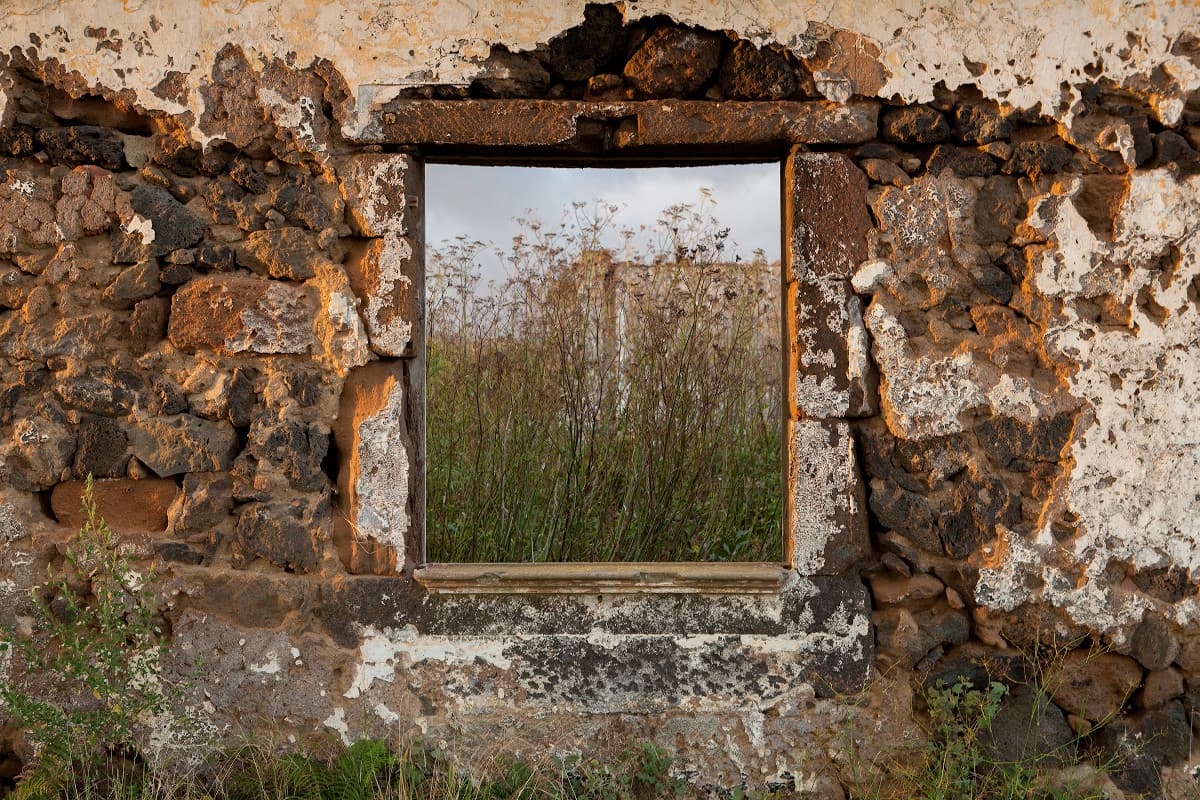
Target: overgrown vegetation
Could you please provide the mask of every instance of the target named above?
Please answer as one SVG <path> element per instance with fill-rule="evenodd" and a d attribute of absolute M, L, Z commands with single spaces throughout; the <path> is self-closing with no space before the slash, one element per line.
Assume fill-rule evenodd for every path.
<path fill-rule="evenodd" d="M 1027 665 L 1034 676 L 1029 683 L 1012 686 L 995 680 L 979 683 L 961 675 L 951 686 L 939 679 L 921 688 L 917 700 L 923 712 L 914 717 L 923 733 L 911 746 L 882 748 L 887 755 L 883 762 L 864 763 L 852 733 L 844 742 L 843 779 L 851 788 L 850 797 L 865 800 L 1048 800 L 1106 800 L 1115 789 L 1109 777 L 1123 768 L 1121 761 L 1089 746 L 1085 734 L 1058 741 L 1042 735 L 1047 714 L 1061 715 L 1046 693 L 1047 666 L 1031 661 Z M 1010 705 L 1020 711 L 1002 720 L 1001 711 Z"/>
<path fill-rule="evenodd" d="M 615 764 L 603 765 L 580 759 L 533 764 L 515 759 L 502 759 L 468 775 L 436 748 L 417 745 L 399 754 L 378 740 L 364 740 L 322 755 L 289 752 L 261 743 L 217 753 L 203 763 L 181 770 L 111 759 L 84 779 L 30 795 L 23 784 L 17 796 L 95 800 L 654 800 L 689 796 L 682 782 L 667 775 L 670 761 L 660 749 L 649 743 L 627 753 Z"/>
<path fill-rule="evenodd" d="M 34 768 L 24 776 L 18 798 L 55 797 L 64 787 L 89 783 L 140 751 L 148 726 L 155 726 L 160 737 L 182 733 L 184 722 L 170 712 L 177 688 L 163 686 L 160 676 L 160 648 L 165 640 L 158 624 L 153 572 L 138 574 L 119 546 L 116 536 L 98 513 L 90 476 L 82 493 L 85 522 L 63 554 L 66 568 L 60 578 L 51 576 L 34 594 L 35 627 L 23 635 L 12 629 L 4 630 L 0 654 L 10 659 L 10 671 L 22 679 L 0 680 L 0 703 L 20 727 L 30 730 L 38 753 Z"/>
<path fill-rule="evenodd" d="M 629 561 L 778 560 L 781 548 L 782 427 L 778 268 L 758 259 L 751 263 L 722 263 L 727 234 L 705 215 L 707 203 L 669 208 L 659 220 L 652 251 L 612 258 L 600 245 L 616 208 L 577 204 L 561 227 L 550 229 L 530 220 L 504 257 L 511 276 L 499 285 L 483 282 L 479 263 L 484 245 L 463 239 L 431 254 L 428 323 L 428 552 L 431 559 L 451 561 Z"/>

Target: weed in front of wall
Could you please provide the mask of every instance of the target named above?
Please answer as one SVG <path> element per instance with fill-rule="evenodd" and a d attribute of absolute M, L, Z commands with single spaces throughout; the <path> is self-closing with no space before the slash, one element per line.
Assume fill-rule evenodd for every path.
<path fill-rule="evenodd" d="M 37 756 L 20 781 L 16 798 L 56 797 L 67 786 L 92 783 L 108 772 L 139 769 L 139 746 L 149 726 L 174 736 L 186 733 L 186 724 L 172 714 L 172 702 L 178 699 L 183 687 L 164 686 L 160 673 L 161 657 L 166 641 L 158 624 L 153 572 L 136 572 L 97 508 L 90 476 L 83 492 L 84 525 L 65 549 L 66 573 L 58 579 L 52 576 L 34 592 L 34 627 L 28 635 L 5 629 L 0 647 L 10 659 L 10 676 L 0 683 L 0 700 L 18 725 L 30 732 Z"/>
<path fill-rule="evenodd" d="M 831 741 L 840 751 L 839 762 L 852 800 L 911 800 L 1105 800 L 1115 788 L 1109 777 L 1123 767 L 1118 759 L 1090 753 L 1084 745 L 1087 735 L 1071 734 L 1060 711 L 1051 704 L 1045 681 L 1053 680 L 1054 669 L 1030 660 L 1026 665 L 1033 678 L 1027 683 L 1008 684 L 992 679 L 982 680 L 959 676 L 951 685 L 940 679 L 918 690 L 911 710 L 923 707 L 923 713 L 912 717 L 925 738 L 908 749 L 901 743 L 881 751 L 876 757 L 864 756 L 853 732 L 855 698 L 843 698 L 853 711 L 844 737 Z M 857 700 L 857 708 L 865 714 L 868 692 Z"/>

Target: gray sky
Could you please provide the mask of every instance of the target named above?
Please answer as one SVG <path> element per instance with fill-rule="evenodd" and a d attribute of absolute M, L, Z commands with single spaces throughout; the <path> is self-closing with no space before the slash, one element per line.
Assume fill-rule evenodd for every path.
<path fill-rule="evenodd" d="M 428 246 L 435 247 L 462 234 L 506 249 L 519 229 L 515 219 L 526 214 L 526 209 L 547 225 L 557 226 L 572 202 L 606 201 L 623 207 L 615 221 L 616 228 L 634 228 L 655 223 L 663 209 L 677 203 L 699 203 L 703 186 L 711 190 L 709 214 L 731 230 L 730 239 L 735 245 L 725 251 L 749 260 L 757 247 L 763 249 L 769 262 L 780 258 L 780 183 L 778 163 L 762 164 L 628 169 L 497 167 L 427 164 L 425 173 L 426 233 Z M 482 263 L 485 281 L 503 278 L 503 270 L 498 261 Z M 610 247 L 619 248 L 622 241 L 614 235 Z"/>

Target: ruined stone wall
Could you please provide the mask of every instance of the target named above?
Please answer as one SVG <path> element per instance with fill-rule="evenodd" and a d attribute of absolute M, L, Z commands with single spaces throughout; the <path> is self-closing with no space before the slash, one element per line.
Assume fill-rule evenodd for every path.
<path fill-rule="evenodd" d="M 1020 725 L 1029 654 L 1053 652 L 1069 666 L 1044 727 L 1052 739 L 1114 715 L 1092 743 L 1113 752 L 1127 735 L 1158 736 L 1116 776 L 1126 791 L 1154 789 L 1163 763 L 1181 775 L 1199 758 L 1190 745 L 1200 686 L 1200 438 L 1200 94 L 1200 13 L 1189 3 L 1076 5 L 1017 2 L 979 12 L 960 2 L 872 4 L 664 3 L 584 8 L 581 3 L 454 5 L 79 2 L 71 6 L 16 0 L 0 42 L 0 624 L 29 624 L 28 590 L 63 565 L 63 544 L 78 525 L 80 479 L 94 474 L 103 511 L 139 560 L 157 565 L 173 643 L 168 671 L 185 675 L 204 656 L 190 711 L 217 734 L 266 725 L 295 736 L 422 735 L 467 752 L 622 748 L 633 737 L 667 744 L 680 771 L 701 786 L 811 785 L 836 797 L 850 772 L 838 736 L 857 735 L 864 753 L 919 738 L 910 699 L 919 680 L 990 672 L 1014 683 L 1010 712 Z M 436 593 L 421 582 L 421 169 L 397 129 L 420 126 L 418 103 L 486 98 L 619 103 L 653 99 L 785 103 L 722 133 L 796 150 L 794 209 L 785 313 L 792 322 L 793 564 L 781 586 L 750 591 Z M 512 147 L 554 127 L 547 116 L 515 119 Z M 621 129 L 613 139 L 653 147 L 645 127 Z"/>

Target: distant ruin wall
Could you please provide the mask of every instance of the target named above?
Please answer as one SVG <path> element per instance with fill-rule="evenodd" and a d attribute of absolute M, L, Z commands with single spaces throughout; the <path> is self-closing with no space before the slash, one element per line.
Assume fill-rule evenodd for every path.
<path fill-rule="evenodd" d="M 419 735 L 485 751 L 499 738 L 518 752 L 602 748 L 641 736 L 668 744 L 682 773 L 701 786 L 847 782 L 836 737 L 847 729 L 877 749 L 918 737 L 910 709 L 914 680 L 1000 669 L 1039 649 L 1074 647 L 1072 681 L 1055 698 L 1060 729 L 1118 713 L 1117 729 L 1166 741 L 1119 778 L 1130 793 L 1146 788 L 1146 763 L 1185 771 L 1200 758 L 1187 743 L 1200 706 L 1200 114 L 1200 14 L 1194 6 L 1017 2 L 983 13 L 968 4 L 653 4 L 446 5 L 84 2 L 69 5 L 15 0 L 0 42 L 0 625 L 29 622 L 28 590 L 63 565 L 63 544 L 77 526 L 82 478 L 96 476 L 101 509 L 137 558 L 158 565 L 173 644 L 169 669 L 184 675 L 204 655 L 191 711 L 215 732 L 268 724 L 296 736 Z M 444 121 L 455 105 L 492 116 L 447 134 L 472 147 L 557 147 L 606 129 L 615 145 L 669 157 L 674 141 L 780 155 L 790 183 L 785 315 L 790 322 L 791 563 L 782 584 L 769 590 L 595 594 L 431 592 L 419 577 L 423 459 L 421 146 L 430 145 L 425 111 Z M 507 124 L 480 101 L 529 101 Z M 561 112 L 562 102 L 604 104 L 605 119 Z"/>

